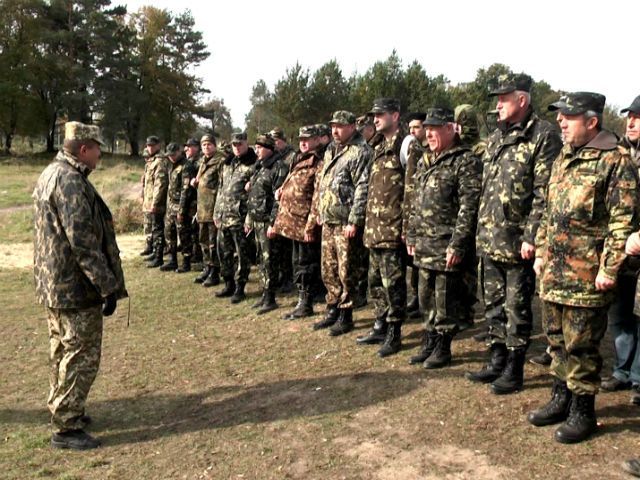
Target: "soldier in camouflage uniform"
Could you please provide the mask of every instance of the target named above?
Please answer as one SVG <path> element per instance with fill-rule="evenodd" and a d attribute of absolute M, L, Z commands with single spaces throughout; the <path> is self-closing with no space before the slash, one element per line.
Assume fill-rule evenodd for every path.
<path fill-rule="evenodd" d="M 425 318 L 426 330 L 425 340 L 419 354 L 412 358 L 411 364 L 421 361 L 426 369 L 440 368 L 449 365 L 451 361 L 451 342 L 466 318 L 466 307 L 460 296 L 468 291 L 466 270 L 475 267 L 475 232 L 481 185 L 482 168 L 481 163 L 468 146 L 460 140 L 454 120 L 454 112 L 445 107 L 436 107 L 427 110 L 425 122 L 428 148 L 419 161 L 415 173 L 412 200 L 408 207 L 408 229 L 406 237 L 407 249 L 420 269 L 419 289 L 420 309 Z"/>
<path fill-rule="evenodd" d="M 322 158 L 324 158 L 324 154 L 332 140 L 332 135 L 331 128 L 326 124 L 317 124 L 313 126 L 318 132 L 319 145 L 317 149 L 317 153 Z"/>
<path fill-rule="evenodd" d="M 282 259 L 277 266 L 279 270 L 278 277 L 279 291 L 283 293 L 290 293 L 294 289 L 293 276 L 293 262 L 292 251 L 293 245 L 291 239 L 279 236 L 274 239 L 277 245 L 276 247 Z M 297 155 L 296 151 L 291 145 L 287 143 L 284 131 L 279 127 L 275 127 L 268 133 L 275 141 L 276 152 L 280 157 L 284 165 L 287 173 L 288 172 Z"/>
<path fill-rule="evenodd" d="M 147 139 L 146 149 L 149 154 L 145 165 L 143 199 L 143 211 L 145 218 L 145 233 L 149 232 L 149 224 L 151 233 L 153 250 L 148 267 L 153 268 L 162 266 L 165 242 L 164 235 L 164 220 L 166 205 L 168 181 L 168 164 L 166 158 L 160 153 L 160 142 L 158 138 L 150 135 Z"/>
<path fill-rule="evenodd" d="M 217 151 L 216 141 L 214 135 L 205 135 L 200 139 L 203 157 L 196 177 L 193 181 L 193 185 L 197 187 L 197 219 L 199 226 L 200 243 L 203 254 L 204 266 L 201 274 L 195 279 L 195 283 L 201 283 L 205 287 L 219 285 L 220 265 L 217 250 L 217 239 L 218 231 L 214 222 L 214 209 L 222 168 L 225 158 L 224 150 Z"/>
<path fill-rule="evenodd" d="M 404 244 L 402 240 L 402 206 L 404 191 L 405 169 L 400 160 L 400 147 L 404 137 L 399 126 L 400 114 L 400 104 L 398 100 L 390 98 L 380 98 L 375 100 L 372 110 L 376 132 L 382 139 L 374 148 L 372 163 L 370 168 L 364 234 L 364 244 L 369 250 L 369 265 L 368 280 L 370 296 L 374 303 L 375 322 L 370 334 L 357 339 L 358 344 L 369 344 L 382 343 L 377 355 L 384 357 L 397 353 L 401 346 L 401 326 L 406 316 L 406 256 Z"/>
<path fill-rule="evenodd" d="M 313 325 L 315 330 L 331 327 L 330 336 L 337 336 L 351 331 L 354 327 L 352 317 L 353 297 L 356 292 L 357 278 L 354 273 L 357 260 L 354 256 L 355 239 L 358 232 L 364 225 L 369 172 L 372 151 L 357 130 L 355 124 L 355 115 L 347 111 L 335 111 L 330 122 L 334 142 L 325 154 L 319 180 L 316 210 L 322 229 L 321 252 L 321 274 L 326 289 L 327 312 L 324 320 Z"/>
<path fill-rule="evenodd" d="M 275 145 L 273 138 L 268 135 L 259 135 L 256 140 L 256 152 L 258 160 L 248 186 L 248 211 L 243 229 L 247 235 L 254 230 L 259 262 L 259 268 L 262 278 L 263 290 L 262 297 L 251 307 L 258 309 L 258 314 L 263 314 L 278 308 L 275 298 L 278 270 L 276 265 L 279 260 L 278 255 L 276 237 L 273 227 L 276 217 L 278 207 L 275 198 L 275 192 L 282 184 L 287 174 L 287 170 L 282 158 L 274 153 Z"/>
<path fill-rule="evenodd" d="M 167 195 L 167 205 L 165 221 L 165 237 L 168 242 L 170 261 L 159 268 L 163 271 L 174 271 L 178 273 L 184 273 L 190 271 L 192 246 L 191 223 L 191 204 L 194 194 L 194 188 L 191 184 L 191 180 L 196 176 L 193 163 L 186 160 L 182 154 L 180 145 L 172 143 L 167 146 L 166 155 L 171 165 L 169 173 L 169 183 Z M 178 268 L 177 254 L 178 248 L 178 237 L 180 241 L 183 262 L 182 266 Z"/>
<path fill-rule="evenodd" d="M 200 240 L 199 225 L 196 218 L 197 208 L 197 190 L 195 186 L 191 192 L 191 197 L 189 201 L 189 213 L 191 221 L 189 228 L 191 237 L 190 241 L 191 249 L 190 256 L 195 264 L 201 264 L 203 257 L 202 248 L 200 244 Z M 187 163 L 191 164 L 190 170 L 197 173 L 199 170 L 202 160 L 200 148 L 200 142 L 195 138 L 189 138 L 185 144 L 185 152 L 187 159 Z"/>
<path fill-rule="evenodd" d="M 540 280 L 544 329 L 551 347 L 552 362 L 551 372 L 555 378 L 550 403 L 529 414 L 528 420 L 537 427 L 565 421 L 555 432 L 555 440 L 562 443 L 579 443 L 597 430 L 594 402 L 599 385 L 602 361 L 598 346 L 607 328 L 607 309 L 614 297 L 618 273 L 625 259 L 625 242 L 637 225 L 638 189 L 638 173 L 630 158 L 628 150 L 618 145 L 616 136 L 602 129 L 602 119 L 605 103 L 604 95 L 588 92 L 576 92 L 549 106 L 550 111 L 556 111 L 565 145 L 554 163 L 546 194 L 546 204 L 536 238 L 536 258 L 534 268 Z"/>
<path fill-rule="evenodd" d="M 283 319 L 292 320 L 313 315 L 313 291 L 319 283 L 320 263 L 320 253 L 319 230 L 317 223 L 317 212 L 312 210 L 313 198 L 316 192 L 317 174 L 322 167 L 322 159 L 316 150 L 319 146 L 319 133 L 315 126 L 304 126 L 299 129 L 299 143 L 300 151 L 280 189 L 276 191 L 277 214 L 273 229 L 275 233 L 293 240 L 294 279 L 299 291 L 298 301 L 293 311 L 286 314 Z"/>
<path fill-rule="evenodd" d="M 372 146 L 371 141 L 376 134 L 376 128 L 374 122 L 374 116 L 368 113 L 361 116 L 356 119 L 356 125 L 358 130 L 368 144 Z"/>
<path fill-rule="evenodd" d="M 98 447 L 101 443 L 83 430 L 91 420 L 85 413 L 86 399 L 99 368 L 104 317 L 114 313 L 118 300 L 127 296 L 111 212 L 88 179 L 88 175 L 95 169 L 99 160 L 102 142 L 98 127 L 69 121 L 65 126 L 65 137 L 63 149 L 41 174 L 33 193 L 35 206 L 34 257 L 34 270 L 37 301 L 47 309 L 50 353 L 50 390 L 48 398 L 52 429 L 51 445 L 56 448 L 87 449 Z"/>
<path fill-rule="evenodd" d="M 426 118 L 426 113 L 422 112 L 411 112 L 406 118 L 410 135 L 408 141 L 406 157 L 406 163 L 405 186 L 403 202 L 403 236 L 408 231 L 409 207 L 413 199 L 414 178 L 417 165 L 428 147 L 425 146 L 426 140 L 426 130 L 423 123 Z M 410 277 L 411 299 L 407 305 L 407 315 L 411 318 L 420 317 L 419 306 L 418 284 L 419 280 L 419 267 L 415 265 L 413 256 L 408 256 L 408 266 L 411 272 Z"/>
<path fill-rule="evenodd" d="M 253 173 L 256 156 L 254 150 L 248 147 L 246 132 L 233 134 L 232 141 L 233 156 L 225 159 L 215 204 L 214 215 L 214 223 L 221 232 L 222 240 L 219 250 L 219 254 L 221 265 L 221 272 L 225 282 L 225 287 L 215 295 L 218 297 L 231 297 L 231 303 L 238 303 L 245 299 L 245 286 L 248 280 L 250 269 L 250 258 L 248 241 L 243 228 L 247 213 L 247 203 L 248 193 L 245 188 Z M 236 256 L 237 265 L 234 277 L 234 256 Z"/>
<path fill-rule="evenodd" d="M 538 118 L 530 105 L 531 78 L 523 74 L 509 74 L 499 77 L 497 88 L 489 94 L 498 97 L 497 107 L 500 117 L 500 127 L 490 135 L 484 160 L 483 183 L 479 212 L 476 243 L 481 264 L 486 319 L 489 325 L 489 361 L 479 372 L 467 372 L 467 378 L 474 382 L 491 383 L 491 390 L 497 394 L 508 394 L 521 390 L 523 383 L 525 354 L 529 344 L 532 327 L 532 314 L 531 305 L 535 281 L 533 270 L 534 240 L 544 206 L 544 190 L 548 181 L 551 165 L 561 146 L 560 138 L 551 124 Z"/>

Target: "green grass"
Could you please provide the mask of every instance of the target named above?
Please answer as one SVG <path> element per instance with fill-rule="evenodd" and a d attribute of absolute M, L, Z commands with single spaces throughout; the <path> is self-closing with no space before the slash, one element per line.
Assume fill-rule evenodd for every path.
<path fill-rule="evenodd" d="M 33 209 L 29 206 L 25 209 L 8 212 L 4 212 L 0 211 L 0 242 L 5 243 L 20 243 L 33 241 Z"/>

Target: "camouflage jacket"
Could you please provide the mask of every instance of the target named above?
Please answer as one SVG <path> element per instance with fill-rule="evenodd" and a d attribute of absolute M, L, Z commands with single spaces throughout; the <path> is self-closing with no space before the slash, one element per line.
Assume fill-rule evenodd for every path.
<path fill-rule="evenodd" d="M 595 279 L 599 273 L 614 280 L 625 258 L 625 241 L 637 225 L 636 210 L 638 206 L 638 177 L 626 149 L 617 146 L 615 136 L 603 130 L 588 144 L 576 150 L 566 144 L 554 163 L 546 194 L 547 201 L 536 239 L 536 256 L 546 261 L 540 281 L 540 297 L 547 301 L 582 307 L 597 307 L 607 305 L 612 299 L 613 292 L 600 292 L 595 289 Z"/>
<path fill-rule="evenodd" d="M 322 224 L 364 226 L 369 172 L 372 155 L 371 147 L 364 140 L 361 134 L 356 131 L 349 141 L 344 145 L 331 144 L 331 148 L 326 150 L 320 175 L 316 209 Z"/>
<path fill-rule="evenodd" d="M 474 253 L 475 231 L 481 187 L 482 163 L 471 151 L 468 146 L 458 145 L 436 156 L 431 152 L 425 152 L 418 164 L 414 179 L 415 184 L 414 196 L 409 209 L 409 219 L 406 243 L 415 247 L 414 262 L 418 267 L 441 271 L 446 271 L 446 253 L 450 252 L 465 259 L 470 259 Z M 467 262 L 463 262 L 449 270 L 454 271 L 466 268 Z"/>
<path fill-rule="evenodd" d="M 87 178 L 91 171 L 69 154 L 61 151 L 52 163 L 48 165 L 39 178 L 33 194 L 35 204 L 34 269 L 37 302 L 52 308 L 85 308 L 101 304 L 107 295 L 116 294 L 118 300 L 127 296 L 124 278 L 110 210 Z"/>
<path fill-rule="evenodd" d="M 370 169 L 367 198 L 365 224 L 363 240 L 366 248 L 396 248 L 403 245 L 402 240 L 402 205 L 404 193 L 404 185 L 405 171 L 400 159 L 400 149 L 404 136 L 398 132 L 388 142 L 383 136 L 382 141 L 376 144 Z"/>
<path fill-rule="evenodd" d="M 248 195 L 248 211 L 244 225 L 253 228 L 255 222 L 268 223 L 272 226 L 276 218 L 278 207 L 275 201 L 275 191 L 282 185 L 287 173 L 287 168 L 283 162 L 283 158 L 277 153 L 273 153 L 269 158 L 257 162 L 254 166 L 254 171 L 250 180 L 250 189 Z"/>
<path fill-rule="evenodd" d="M 180 156 L 175 163 L 170 164 L 168 193 L 167 194 L 167 213 L 171 215 L 178 215 L 187 216 L 190 214 L 191 204 L 195 195 L 195 188 L 190 185 L 191 180 L 195 177 L 194 164 Z"/>
<path fill-rule="evenodd" d="M 226 159 L 223 166 L 214 211 L 214 221 L 219 222 L 221 228 L 242 228 L 247 214 L 247 202 L 248 194 L 245 189 L 246 185 L 254 171 L 254 166 L 256 159 L 256 153 L 250 148 L 245 154 L 240 157 L 234 156 Z"/>
<path fill-rule="evenodd" d="M 154 209 L 156 213 L 164 213 L 167 200 L 168 174 L 169 164 L 168 160 L 165 157 L 158 153 L 158 154 L 148 158 L 145 167 L 144 179 L 143 208 L 143 212 L 150 212 Z"/>
<path fill-rule="evenodd" d="M 274 152 L 280 156 L 287 172 L 290 170 L 291 166 L 295 160 L 297 156 L 297 152 L 295 150 L 292 146 L 287 144 L 287 145 L 283 150 L 279 152 Z"/>
<path fill-rule="evenodd" d="M 416 139 L 410 144 L 407 157 L 407 162 L 404 183 L 404 194 L 402 212 L 403 210 L 403 221 L 402 228 L 403 236 L 406 236 L 408 229 L 410 206 L 412 203 L 414 196 L 414 184 L 415 174 L 418 163 L 428 149 L 429 148 Z"/>
<path fill-rule="evenodd" d="M 322 169 L 322 158 L 315 152 L 311 151 L 304 154 L 299 154 L 297 158 L 292 165 L 289 173 L 281 187 L 281 191 L 274 228 L 277 234 L 297 241 L 302 242 L 306 233 L 312 234 L 316 227 L 316 216 L 312 214 L 312 205 L 315 189 L 317 174 Z"/>
<path fill-rule="evenodd" d="M 487 256 L 495 260 L 511 263 L 522 262 L 520 254 L 522 242 L 534 244 L 536 233 L 544 206 L 544 194 L 553 161 L 562 147 L 560 138 L 550 123 L 540 119 L 531 112 L 529 118 L 504 130 L 497 130 L 488 138 L 484 166 L 477 232 L 477 246 L 479 255 Z"/>
<path fill-rule="evenodd" d="M 216 197 L 218 190 L 223 165 L 225 158 L 223 152 L 218 152 L 209 158 L 203 156 L 196 178 L 198 179 L 197 190 L 197 221 L 202 223 L 214 221 L 214 213 Z"/>
<path fill-rule="evenodd" d="M 640 141 L 636 142 L 630 141 L 627 137 L 623 137 L 620 141 L 620 144 L 629 150 L 630 156 L 636 167 L 640 170 Z"/>

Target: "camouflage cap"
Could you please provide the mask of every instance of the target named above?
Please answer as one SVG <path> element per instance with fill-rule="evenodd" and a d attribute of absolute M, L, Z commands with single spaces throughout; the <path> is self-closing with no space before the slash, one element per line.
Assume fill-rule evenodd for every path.
<path fill-rule="evenodd" d="M 182 149 L 180 145 L 177 143 L 173 142 L 168 144 L 165 150 L 166 155 L 170 155 L 181 151 Z"/>
<path fill-rule="evenodd" d="M 368 125 L 370 126 L 374 126 L 374 119 L 372 115 L 370 115 L 366 114 L 361 116 L 356 119 L 356 125 L 359 129 Z"/>
<path fill-rule="evenodd" d="M 313 126 L 317 129 L 319 137 L 320 136 L 331 136 L 331 129 L 329 125 L 325 124 L 317 124 Z"/>
<path fill-rule="evenodd" d="M 378 113 L 395 112 L 400 112 L 400 103 L 397 99 L 386 97 L 375 99 L 372 109 L 367 113 L 374 114 Z"/>
<path fill-rule="evenodd" d="M 599 114 L 603 114 L 606 98 L 604 95 L 592 92 L 572 92 L 574 93 L 569 93 L 562 97 L 557 101 L 548 106 L 548 111 L 558 111 L 563 114 L 568 115 L 577 115 L 592 111 Z"/>
<path fill-rule="evenodd" d="M 275 149 L 275 142 L 273 137 L 269 134 L 261 134 L 256 137 L 255 144 L 259 145 L 268 149 L 273 150 Z"/>
<path fill-rule="evenodd" d="M 202 136 L 200 140 L 200 144 L 207 142 L 211 143 L 214 145 L 216 145 L 216 140 L 214 135 L 206 134 Z"/>
<path fill-rule="evenodd" d="M 306 138 L 310 138 L 319 136 L 319 134 L 318 130 L 315 125 L 308 125 L 300 128 L 299 131 L 298 137 L 299 139 Z"/>
<path fill-rule="evenodd" d="M 146 138 L 145 146 L 146 145 L 156 145 L 160 144 L 160 141 L 158 137 L 154 135 L 152 135 Z"/>
<path fill-rule="evenodd" d="M 405 119 L 406 123 L 410 123 L 410 122 L 418 120 L 422 123 L 426 118 L 426 113 L 424 112 L 411 112 L 406 115 Z"/>
<path fill-rule="evenodd" d="M 100 145 L 104 145 L 104 141 L 102 139 L 99 127 L 95 125 L 88 125 L 74 121 L 65 123 L 65 140 L 80 140 L 78 141 L 92 140 Z"/>
<path fill-rule="evenodd" d="M 247 133 L 245 132 L 241 132 L 239 133 L 235 133 L 233 134 L 231 139 L 231 143 L 241 143 L 245 141 L 247 141 Z"/>
<path fill-rule="evenodd" d="M 286 140 L 285 135 L 285 134 L 282 128 L 278 127 L 274 127 L 269 133 L 270 136 L 274 139 L 279 139 L 284 141 Z"/>
<path fill-rule="evenodd" d="M 520 91 L 530 92 L 533 81 L 529 75 L 522 73 L 510 73 L 508 74 L 500 75 L 497 79 L 495 87 L 490 91 L 489 96 L 495 96 L 510 93 L 517 90 Z"/>
<path fill-rule="evenodd" d="M 354 114 L 348 111 L 344 110 L 338 110 L 333 113 L 329 124 L 340 124 L 344 125 L 351 124 L 356 124 L 356 118 Z"/>
<path fill-rule="evenodd" d="M 423 121 L 423 125 L 428 126 L 439 126 L 454 122 L 454 112 L 450 108 L 444 107 L 436 107 L 427 109 L 425 121 Z"/>
<path fill-rule="evenodd" d="M 195 138 L 191 137 L 193 138 L 189 138 L 185 143 L 184 146 L 200 146 L 200 142 Z"/>
<path fill-rule="evenodd" d="M 635 98 L 630 106 L 625 108 L 620 111 L 621 114 L 629 112 L 638 115 L 640 115 L 640 95 Z"/>

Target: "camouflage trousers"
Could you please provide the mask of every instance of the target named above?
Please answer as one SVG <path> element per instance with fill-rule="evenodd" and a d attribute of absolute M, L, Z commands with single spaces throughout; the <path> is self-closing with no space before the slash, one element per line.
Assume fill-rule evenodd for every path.
<path fill-rule="evenodd" d="M 186 257 L 190 256 L 192 251 L 191 218 L 187 217 L 183 217 L 183 222 L 178 222 L 176 214 L 170 214 L 168 213 L 165 220 L 165 231 L 164 233 L 170 252 L 176 252 L 179 240 L 182 254 Z"/>
<path fill-rule="evenodd" d="M 251 256 L 249 250 L 249 243 L 247 236 L 244 232 L 242 227 L 221 228 L 221 241 L 218 246 L 218 250 L 221 266 L 221 273 L 224 279 L 235 279 L 236 283 L 241 284 L 246 284 L 248 280 L 251 263 Z"/>
<path fill-rule="evenodd" d="M 143 212 L 143 231 L 145 238 L 146 242 L 152 244 L 152 238 L 153 218 L 153 214 L 148 212 Z"/>
<path fill-rule="evenodd" d="M 386 322 L 403 322 L 406 317 L 406 299 L 407 295 L 406 274 L 406 256 L 403 246 L 395 249 L 380 249 L 374 248 L 369 250 L 369 267 L 368 276 L 369 296 L 374 304 L 374 313 L 377 318 L 382 318 L 386 315 Z"/>
<path fill-rule="evenodd" d="M 267 231 L 270 224 L 267 222 L 253 222 L 258 263 L 262 284 L 264 290 L 274 292 L 278 283 L 278 271 L 277 262 L 284 262 L 278 250 L 277 251 L 278 244 L 277 239 L 269 239 L 267 236 Z"/>
<path fill-rule="evenodd" d="M 363 302 L 367 300 L 367 295 L 369 283 L 370 251 L 364 246 L 362 233 L 359 230 L 355 238 L 354 247 L 354 253 L 356 261 L 357 281 L 357 293 L 359 302 Z"/>
<path fill-rule="evenodd" d="M 597 393 L 600 385 L 600 375 L 603 361 L 599 351 L 599 346 L 607 327 L 607 307 L 577 307 L 542 301 L 543 326 L 550 346 L 550 353 L 552 357 L 551 373 L 559 379 L 567 382 L 569 389 L 576 394 L 580 395 Z"/>
<path fill-rule="evenodd" d="M 353 300 L 356 293 L 358 276 L 357 269 L 357 259 L 354 250 L 358 251 L 353 238 L 346 238 L 343 233 L 343 225 L 328 225 L 324 224 L 322 230 L 321 253 L 321 274 L 323 282 L 327 290 L 326 301 L 327 305 L 336 305 L 343 310 L 353 308 Z"/>
<path fill-rule="evenodd" d="M 464 273 L 460 271 L 448 272 L 419 268 L 419 304 L 425 323 L 425 327 L 428 332 L 448 333 L 454 335 L 458 332 L 462 323 L 465 319 L 466 311 L 465 305 L 467 288 Z"/>
<path fill-rule="evenodd" d="M 82 309 L 67 309 L 47 308 L 49 337 L 50 389 L 47 404 L 51 414 L 51 423 L 54 431 L 63 431 L 84 428 L 79 418 L 85 414 L 85 405 L 88 394 L 97 374 L 100 362 L 103 325 L 102 305 Z"/>
<path fill-rule="evenodd" d="M 464 302 L 465 310 L 466 308 L 465 321 L 469 327 L 474 324 L 474 308 L 478 301 L 478 277 L 479 263 L 477 257 L 474 255 L 469 262 L 469 266 L 465 268 L 463 273 L 464 277 L 464 281 L 467 288 L 467 296 Z"/>
<path fill-rule="evenodd" d="M 220 269 L 220 263 L 217 250 L 217 240 L 218 230 L 213 222 L 199 222 L 199 242 L 201 246 L 203 255 L 203 264 Z"/>
<path fill-rule="evenodd" d="M 505 344 L 509 348 L 528 346 L 532 328 L 532 313 L 531 304 L 535 286 L 535 276 L 531 262 L 513 264 L 496 261 L 486 257 L 481 257 L 481 272 L 483 283 L 485 310 L 485 315 L 489 328 L 489 344 Z M 465 301 L 469 300 L 465 296 Z"/>
<path fill-rule="evenodd" d="M 295 282 L 298 288 L 308 293 L 312 291 L 319 283 L 320 263 L 320 242 L 303 242 L 293 241 L 293 252 L 294 276 Z"/>
<path fill-rule="evenodd" d="M 164 249 L 165 243 L 165 229 L 164 224 L 165 216 L 165 212 L 157 213 L 144 212 L 144 232 L 148 239 L 151 238 L 151 243 L 154 250 L 160 249 Z"/>

